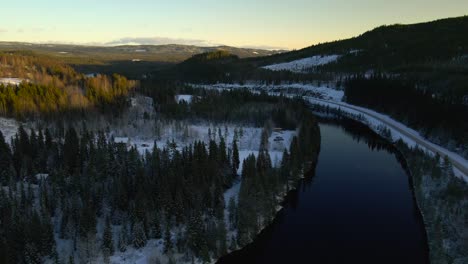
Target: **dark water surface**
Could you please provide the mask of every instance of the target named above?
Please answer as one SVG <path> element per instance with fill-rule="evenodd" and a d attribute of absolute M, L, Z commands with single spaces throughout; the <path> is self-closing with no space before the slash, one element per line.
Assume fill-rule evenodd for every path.
<path fill-rule="evenodd" d="M 426 238 L 422 220 L 413 198 L 409 177 L 405 170 L 404 162 L 394 148 L 366 127 L 353 121 L 345 120 L 341 122 L 320 122 L 321 136 L 321 149 L 315 173 L 299 183 L 298 190 L 288 195 L 283 210 L 279 212 L 273 224 L 263 231 L 252 244 L 220 259 L 218 263 L 398 263 L 428 263 L 428 252 Z"/>

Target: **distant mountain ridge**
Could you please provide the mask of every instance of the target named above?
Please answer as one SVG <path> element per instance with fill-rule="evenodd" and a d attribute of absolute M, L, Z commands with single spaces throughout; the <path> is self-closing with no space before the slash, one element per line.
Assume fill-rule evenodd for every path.
<path fill-rule="evenodd" d="M 259 49 L 244 48 L 240 48 L 228 46 L 221 46 L 205 47 L 189 45 L 172 44 L 158 45 L 131 45 L 109 46 L 94 46 L 67 44 L 41 44 L 18 42 L 0 42 L 0 51 L 19 50 L 26 50 L 64 58 L 82 57 L 95 55 L 97 60 L 114 60 L 136 58 L 149 61 L 168 62 L 174 63 L 182 61 L 189 58 L 193 55 L 203 53 L 224 50 L 241 58 L 267 56 L 275 54 L 282 51 L 275 51 Z"/>
<path fill-rule="evenodd" d="M 224 51 L 239 57 L 239 58 L 262 57 L 273 55 L 283 51 L 275 51 L 258 49 L 240 48 L 227 46 L 207 47 L 203 47 L 188 45 L 171 44 L 163 45 L 133 45 L 111 46 L 93 46 L 62 44 L 38 44 L 18 42 L 0 42 L 0 51 L 26 51 L 41 55 L 45 55 L 59 60 L 73 67 L 78 71 L 84 73 L 102 73 L 107 74 L 118 73 L 133 79 L 141 79 L 148 73 L 162 69 L 190 58 L 195 55 L 205 53 L 220 51 Z"/>

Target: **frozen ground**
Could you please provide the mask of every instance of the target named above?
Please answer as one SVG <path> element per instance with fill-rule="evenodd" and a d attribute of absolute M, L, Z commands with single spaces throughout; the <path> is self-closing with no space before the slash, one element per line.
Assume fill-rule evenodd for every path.
<path fill-rule="evenodd" d="M 297 73 L 305 73 L 309 69 L 316 66 L 324 65 L 329 63 L 334 62 L 341 56 L 339 55 L 320 55 L 284 63 L 274 64 L 262 67 L 262 68 L 274 71 L 289 71 Z"/>
<path fill-rule="evenodd" d="M 180 95 L 176 95 L 175 98 L 176 102 L 179 103 L 183 101 L 185 101 L 185 102 L 190 104 L 192 101 L 192 97 L 193 97 L 192 95 L 184 94 L 178 94 Z"/>
<path fill-rule="evenodd" d="M 0 117 L 0 130 L 2 133 L 4 137 L 6 142 L 9 143 L 11 142 L 11 138 L 16 134 L 20 124 L 19 123 L 19 122 L 14 119 Z"/>
<path fill-rule="evenodd" d="M 0 84 L 9 85 L 14 85 L 18 86 L 23 80 L 24 82 L 24 79 L 18 78 L 0 78 Z"/>

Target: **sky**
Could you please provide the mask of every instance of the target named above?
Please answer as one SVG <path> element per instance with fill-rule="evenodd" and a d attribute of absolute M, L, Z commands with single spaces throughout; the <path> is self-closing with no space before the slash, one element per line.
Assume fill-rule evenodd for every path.
<path fill-rule="evenodd" d="M 442 18 L 468 15 L 468 0 L 231 0 L 68 0 L 13 0 L 1 4 L 0 29 L 0 41 L 15 41 L 39 43 L 65 43 L 97 45 L 142 44 L 188 44 L 205 46 L 220 45 L 274 49 L 297 49 L 323 42 L 353 37 L 378 26 L 399 23 L 405 24 L 429 21 Z"/>

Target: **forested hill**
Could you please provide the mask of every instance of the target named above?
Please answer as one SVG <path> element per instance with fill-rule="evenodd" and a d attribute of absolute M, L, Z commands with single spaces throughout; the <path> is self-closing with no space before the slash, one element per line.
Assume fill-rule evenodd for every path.
<path fill-rule="evenodd" d="M 468 16 L 450 18 L 422 23 L 406 25 L 401 24 L 381 26 L 353 38 L 315 45 L 299 50 L 275 55 L 268 57 L 245 60 L 258 65 L 264 65 L 295 60 L 316 55 L 328 55 L 332 54 L 343 55 L 337 62 L 327 66 L 327 70 L 342 71 L 366 71 L 370 69 L 389 70 L 397 70 L 405 66 L 416 64 L 431 64 L 435 62 L 449 61 L 466 58 L 468 52 Z"/>
<path fill-rule="evenodd" d="M 92 108 L 109 109 L 115 109 L 125 104 L 125 98 L 129 91 L 136 86 L 137 82 L 128 80 L 124 77 L 116 74 L 110 76 L 104 75 L 86 76 L 77 72 L 69 66 L 48 56 L 39 55 L 29 52 L 0 52 L 0 115 L 4 116 L 23 117 L 35 114 L 53 114 Z"/>
<path fill-rule="evenodd" d="M 449 18 L 430 22 L 407 25 L 398 24 L 381 26 L 353 38 L 314 45 L 300 50 L 275 54 L 268 56 L 232 60 L 228 65 L 225 61 L 212 61 L 209 66 L 192 64 L 192 70 L 199 71 L 217 68 L 208 79 L 226 82 L 236 82 L 248 80 L 277 81 L 295 81 L 325 79 L 335 79 L 336 75 L 345 75 L 372 72 L 383 72 L 395 74 L 404 74 L 414 79 L 424 79 L 429 83 L 438 82 L 449 79 L 456 80 L 457 84 L 464 81 L 468 71 L 468 16 Z M 288 71 L 272 71 L 266 70 L 260 67 L 274 64 L 283 63 L 316 56 L 320 57 L 328 55 L 337 55 L 337 60 L 312 67 L 301 73 L 296 73 Z M 156 71 L 153 75 L 157 78 L 178 77 L 182 76 L 182 80 L 192 81 L 193 78 L 185 78 L 183 72 L 187 72 L 187 63 L 183 61 L 184 66 L 176 65 L 171 70 Z"/>

